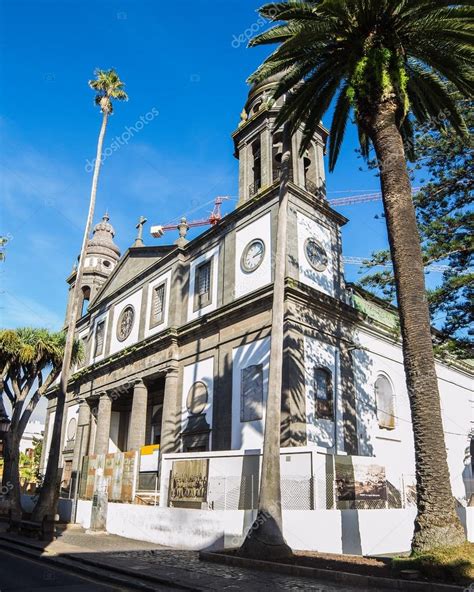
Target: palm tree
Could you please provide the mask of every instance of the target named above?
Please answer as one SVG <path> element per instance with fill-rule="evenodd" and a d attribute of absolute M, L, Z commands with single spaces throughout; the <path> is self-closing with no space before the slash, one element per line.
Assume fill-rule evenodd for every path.
<path fill-rule="evenodd" d="M 96 91 L 95 104 L 99 106 L 103 117 L 97 145 L 97 153 L 94 168 L 88 215 L 86 223 L 72 297 L 66 321 L 67 336 L 59 388 L 56 401 L 57 402 L 50 449 L 44 483 L 34 513 L 34 518 L 40 520 L 46 515 L 54 515 L 58 489 L 58 468 L 60 452 L 61 432 L 63 415 L 71 364 L 71 359 L 77 318 L 80 311 L 78 306 L 87 245 L 91 230 L 94 214 L 98 182 L 102 158 L 102 149 L 109 115 L 113 114 L 113 100 L 127 101 L 128 97 L 124 89 L 124 84 L 114 69 L 108 70 L 96 70 L 94 80 L 89 81 L 89 86 Z"/>
<path fill-rule="evenodd" d="M 411 407 L 415 446 L 418 509 L 412 546 L 414 552 L 439 546 L 460 544 L 466 539 L 456 512 L 450 484 L 423 271 L 423 262 L 406 160 L 413 157 L 412 121 L 433 122 L 442 127 L 447 120 L 459 134 L 466 134 L 466 126 L 446 85 L 450 81 L 464 97 L 471 96 L 474 89 L 471 64 L 474 57 L 472 24 L 474 15 L 472 0 L 452 2 L 443 0 L 292 0 L 264 5 L 259 12 L 267 19 L 279 23 L 251 41 L 252 46 L 276 43 L 280 44 L 249 79 L 256 84 L 274 74 L 284 73 L 274 93 L 275 99 L 286 94 L 287 100 L 279 115 L 277 126 L 287 122 L 292 133 L 301 126 L 303 130 L 302 153 L 308 146 L 324 113 L 334 104 L 329 147 L 329 169 L 333 170 L 341 147 L 347 122 L 352 113 L 357 125 L 362 153 L 367 156 L 371 147 L 376 151 L 398 300 L 407 388 Z"/>
<path fill-rule="evenodd" d="M 1 383 L 0 416 L 7 417 L 3 396 L 5 395 L 9 402 L 11 410 L 11 417 L 7 431 L 3 434 L 4 454 L 4 468 L 2 484 L 7 494 L 10 509 L 18 516 L 21 512 L 19 469 L 20 456 L 19 447 L 24 431 L 39 400 L 58 377 L 61 370 L 65 344 L 65 332 L 52 333 L 45 329 L 20 328 L 15 330 L 5 329 L 0 331 L 0 353 Z M 77 339 L 73 346 L 73 363 L 82 357 L 82 349 Z"/>

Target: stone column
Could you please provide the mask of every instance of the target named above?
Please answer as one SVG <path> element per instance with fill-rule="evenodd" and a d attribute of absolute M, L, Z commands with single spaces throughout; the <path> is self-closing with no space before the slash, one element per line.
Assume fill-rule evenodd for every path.
<path fill-rule="evenodd" d="M 165 379 L 164 399 L 163 403 L 161 436 L 160 453 L 173 452 L 177 450 L 177 435 L 178 431 L 177 427 L 178 421 L 176 410 L 177 410 L 178 390 L 178 372 L 176 368 L 167 372 Z"/>
<path fill-rule="evenodd" d="M 133 394 L 133 401 L 129 427 L 128 440 L 128 450 L 133 451 L 138 450 L 145 445 L 146 424 L 148 400 L 148 389 L 142 380 L 138 380 L 134 385 Z"/>
<path fill-rule="evenodd" d="M 110 430 L 111 417 L 112 399 L 107 393 L 103 393 L 100 395 L 98 409 L 94 453 L 97 454 L 108 454 Z"/>
<path fill-rule="evenodd" d="M 272 153 L 272 136 L 269 129 L 268 121 L 261 134 L 260 138 L 261 146 L 261 183 L 262 189 L 272 184 L 272 179 L 271 177 L 272 173 L 271 169 Z"/>
<path fill-rule="evenodd" d="M 248 172 L 249 166 L 248 159 L 249 161 L 249 148 L 246 142 L 243 142 L 239 150 L 239 198 L 238 207 L 244 203 L 248 200 L 248 194 L 249 176 Z"/>
<path fill-rule="evenodd" d="M 82 400 L 79 407 L 78 420 L 76 432 L 72 465 L 72 471 L 77 472 L 81 467 L 83 456 L 87 455 L 91 417 L 91 413 L 89 405 L 86 400 Z"/>

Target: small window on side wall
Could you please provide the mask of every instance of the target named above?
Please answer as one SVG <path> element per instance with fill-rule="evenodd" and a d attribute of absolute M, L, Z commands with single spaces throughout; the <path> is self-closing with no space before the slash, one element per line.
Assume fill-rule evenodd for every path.
<path fill-rule="evenodd" d="M 97 323 L 96 328 L 95 334 L 95 338 L 94 357 L 102 355 L 104 346 L 105 330 L 105 320 L 104 320 Z"/>
<path fill-rule="evenodd" d="M 195 277 L 194 311 L 200 309 L 210 304 L 212 297 L 212 258 L 196 268 Z"/>
<path fill-rule="evenodd" d="M 166 283 L 163 283 L 154 287 L 152 292 L 151 315 L 150 323 L 150 327 L 153 328 L 160 324 L 164 322 L 165 305 Z"/>
<path fill-rule="evenodd" d="M 333 387 L 332 374 L 330 370 L 326 368 L 319 367 L 314 370 L 314 386 L 315 410 L 317 418 L 322 419 L 333 420 Z"/>
<path fill-rule="evenodd" d="M 383 375 L 379 375 L 375 383 L 375 394 L 378 424 L 380 428 L 391 430 L 395 428 L 394 401 L 394 393 L 392 385 L 388 378 Z"/>

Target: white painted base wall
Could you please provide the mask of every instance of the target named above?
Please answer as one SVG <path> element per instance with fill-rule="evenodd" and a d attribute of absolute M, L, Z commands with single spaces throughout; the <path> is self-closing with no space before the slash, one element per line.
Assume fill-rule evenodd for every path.
<path fill-rule="evenodd" d="M 293 549 L 338 553 L 371 555 L 409 551 L 416 511 L 412 508 L 385 510 L 323 510 L 301 511 L 288 510 L 283 512 L 283 529 L 286 540 Z M 156 507 L 128 504 L 108 503 L 107 531 L 112 534 L 175 548 L 192 550 L 229 548 L 239 546 L 245 534 L 251 526 L 256 512 L 238 510 L 232 511 L 215 511 Z M 461 508 L 459 512 L 461 520 L 466 528 L 469 542 L 474 542 L 474 508 Z M 91 502 L 79 500 L 77 512 L 77 522 L 85 528 L 90 527 Z"/>

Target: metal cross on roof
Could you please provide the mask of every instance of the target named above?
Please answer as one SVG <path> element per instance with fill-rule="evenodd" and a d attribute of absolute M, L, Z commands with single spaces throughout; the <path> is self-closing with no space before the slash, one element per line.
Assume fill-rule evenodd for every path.
<path fill-rule="evenodd" d="M 140 216 L 140 218 L 136 226 L 136 227 L 138 231 L 137 236 L 133 245 L 133 247 L 139 247 L 144 246 L 143 238 L 143 227 L 147 220 L 144 216 Z"/>

